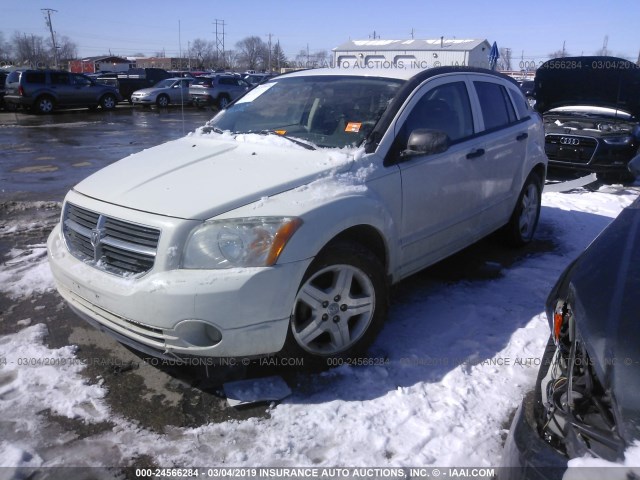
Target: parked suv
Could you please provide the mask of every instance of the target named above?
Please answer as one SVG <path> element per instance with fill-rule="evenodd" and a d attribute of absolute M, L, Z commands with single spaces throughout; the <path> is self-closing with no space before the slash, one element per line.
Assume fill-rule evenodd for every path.
<path fill-rule="evenodd" d="M 11 72 L 6 81 L 6 88 L 5 101 L 7 105 L 20 106 L 38 113 L 49 113 L 58 108 L 69 108 L 84 107 L 95 108 L 99 106 L 106 110 L 112 110 L 122 98 L 118 90 L 111 86 L 96 83 L 86 75 L 57 70 L 25 70 Z"/>
<path fill-rule="evenodd" d="M 225 75 L 203 76 L 195 79 L 189 88 L 189 94 L 192 102 L 197 106 L 217 105 L 221 109 L 225 108 L 232 101 L 249 90 L 250 85 L 242 79 L 234 75 Z"/>
<path fill-rule="evenodd" d="M 306 366 L 361 355 L 380 329 L 387 313 L 389 286 L 498 230 L 513 245 L 530 243 L 536 230 L 547 163 L 541 118 L 530 109 L 516 82 L 493 71 L 469 68 L 437 68 L 417 72 L 401 69 L 351 71 L 343 68 L 307 70 L 280 76 L 260 85 L 215 116 L 204 128 L 177 140 L 128 156 L 85 179 L 66 194 L 60 222 L 48 238 L 49 261 L 59 292 L 84 319 L 137 350 L 172 360 L 186 356 L 233 357 L 273 354 L 301 358 Z"/>

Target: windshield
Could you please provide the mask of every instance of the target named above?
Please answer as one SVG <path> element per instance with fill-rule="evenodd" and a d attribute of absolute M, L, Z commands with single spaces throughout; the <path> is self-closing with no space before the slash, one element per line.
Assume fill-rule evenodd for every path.
<path fill-rule="evenodd" d="M 167 88 L 172 86 L 175 82 L 175 80 L 173 79 L 165 79 L 155 84 L 154 88 Z"/>
<path fill-rule="evenodd" d="M 256 87 L 226 110 L 222 111 L 207 124 L 217 131 L 228 131 L 232 133 L 273 133 L 307 142 L 320 147 L 340 148 L 360 145 L 373 128 L 402 84 L 401 80 L 377 78 L 338 76 L 317 76 L 313 77 L 297 77 L 276 79 Z"/>

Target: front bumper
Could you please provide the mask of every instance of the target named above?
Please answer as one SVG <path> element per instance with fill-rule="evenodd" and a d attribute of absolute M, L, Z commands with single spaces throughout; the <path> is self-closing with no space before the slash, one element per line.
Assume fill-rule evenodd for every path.
<path fill-rule="evenodd" d="M 57 289 L 61 295 L 80 316 L 122 342 L 142 352 L 164 358 L 187 355 L 214 357 L 234 357 L 264 355 L 277 352 L 282 349 L 287 334 L 290 314 L 299 284 L 311 260 L 300 261 L 267 268 L 251 268 L 220 270 L 193 270 L 175 269 L 160 271 L 152 270 L 146 275 L 130 278 L 117 276 L 97 269 L 76 258 L 68 251 L 58 224 L 49 236 L 48 243 L 49 262 Z"/>
<path fill-rule="evenodd" d="M 567 458 L 554 449 L 540 437 L 534 424 L 533 412 L 534 395 L 532 391 L 520 405 L 512 422 L 508 437 L 503 452 L 502 466 L 499 470 L 498 480 L 561 480 L 567 468 Z"/>
<path fill-rule="evenodd" d="M 155 103 L 155 99 L 154 99 L 150 97 L 133 97 L 132 95 L 131 100 L 133 104 L 136 104 L 152 105 Z"/>

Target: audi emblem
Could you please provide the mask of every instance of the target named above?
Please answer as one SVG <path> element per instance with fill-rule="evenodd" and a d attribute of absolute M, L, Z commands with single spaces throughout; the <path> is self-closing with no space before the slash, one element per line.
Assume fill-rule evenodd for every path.
<path fill-rule="evenodd" d="M 569 145 L 576 146 L 580 144 L 580 140 L 578 138 L 572 137 L 561 137 L 560 140 L 560 144 L 563 145 Z"/>

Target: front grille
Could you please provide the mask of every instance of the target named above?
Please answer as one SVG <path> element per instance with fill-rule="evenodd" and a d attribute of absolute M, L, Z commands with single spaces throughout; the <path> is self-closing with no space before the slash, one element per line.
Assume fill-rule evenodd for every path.
<path fill-rule="evenodd" d="M 589 137 L 551 134 L 546 136 L 545 141 L 545 151 L 549 160 L 560 162 L 578 164 L 588 164 L 594 156 L 598 143 L 596 139 Z"/>
<path fill-rule="evenodd" d="M 160 230 L 150 227 L 125 221 L 111 217 L 67 203 L 65 207 L 63 218 L 63 232 L 67 246 L 74 256 L 102 270 L 121 275 L 136 274 L 147 272 L 153 267 L 160 235 Z"/>

